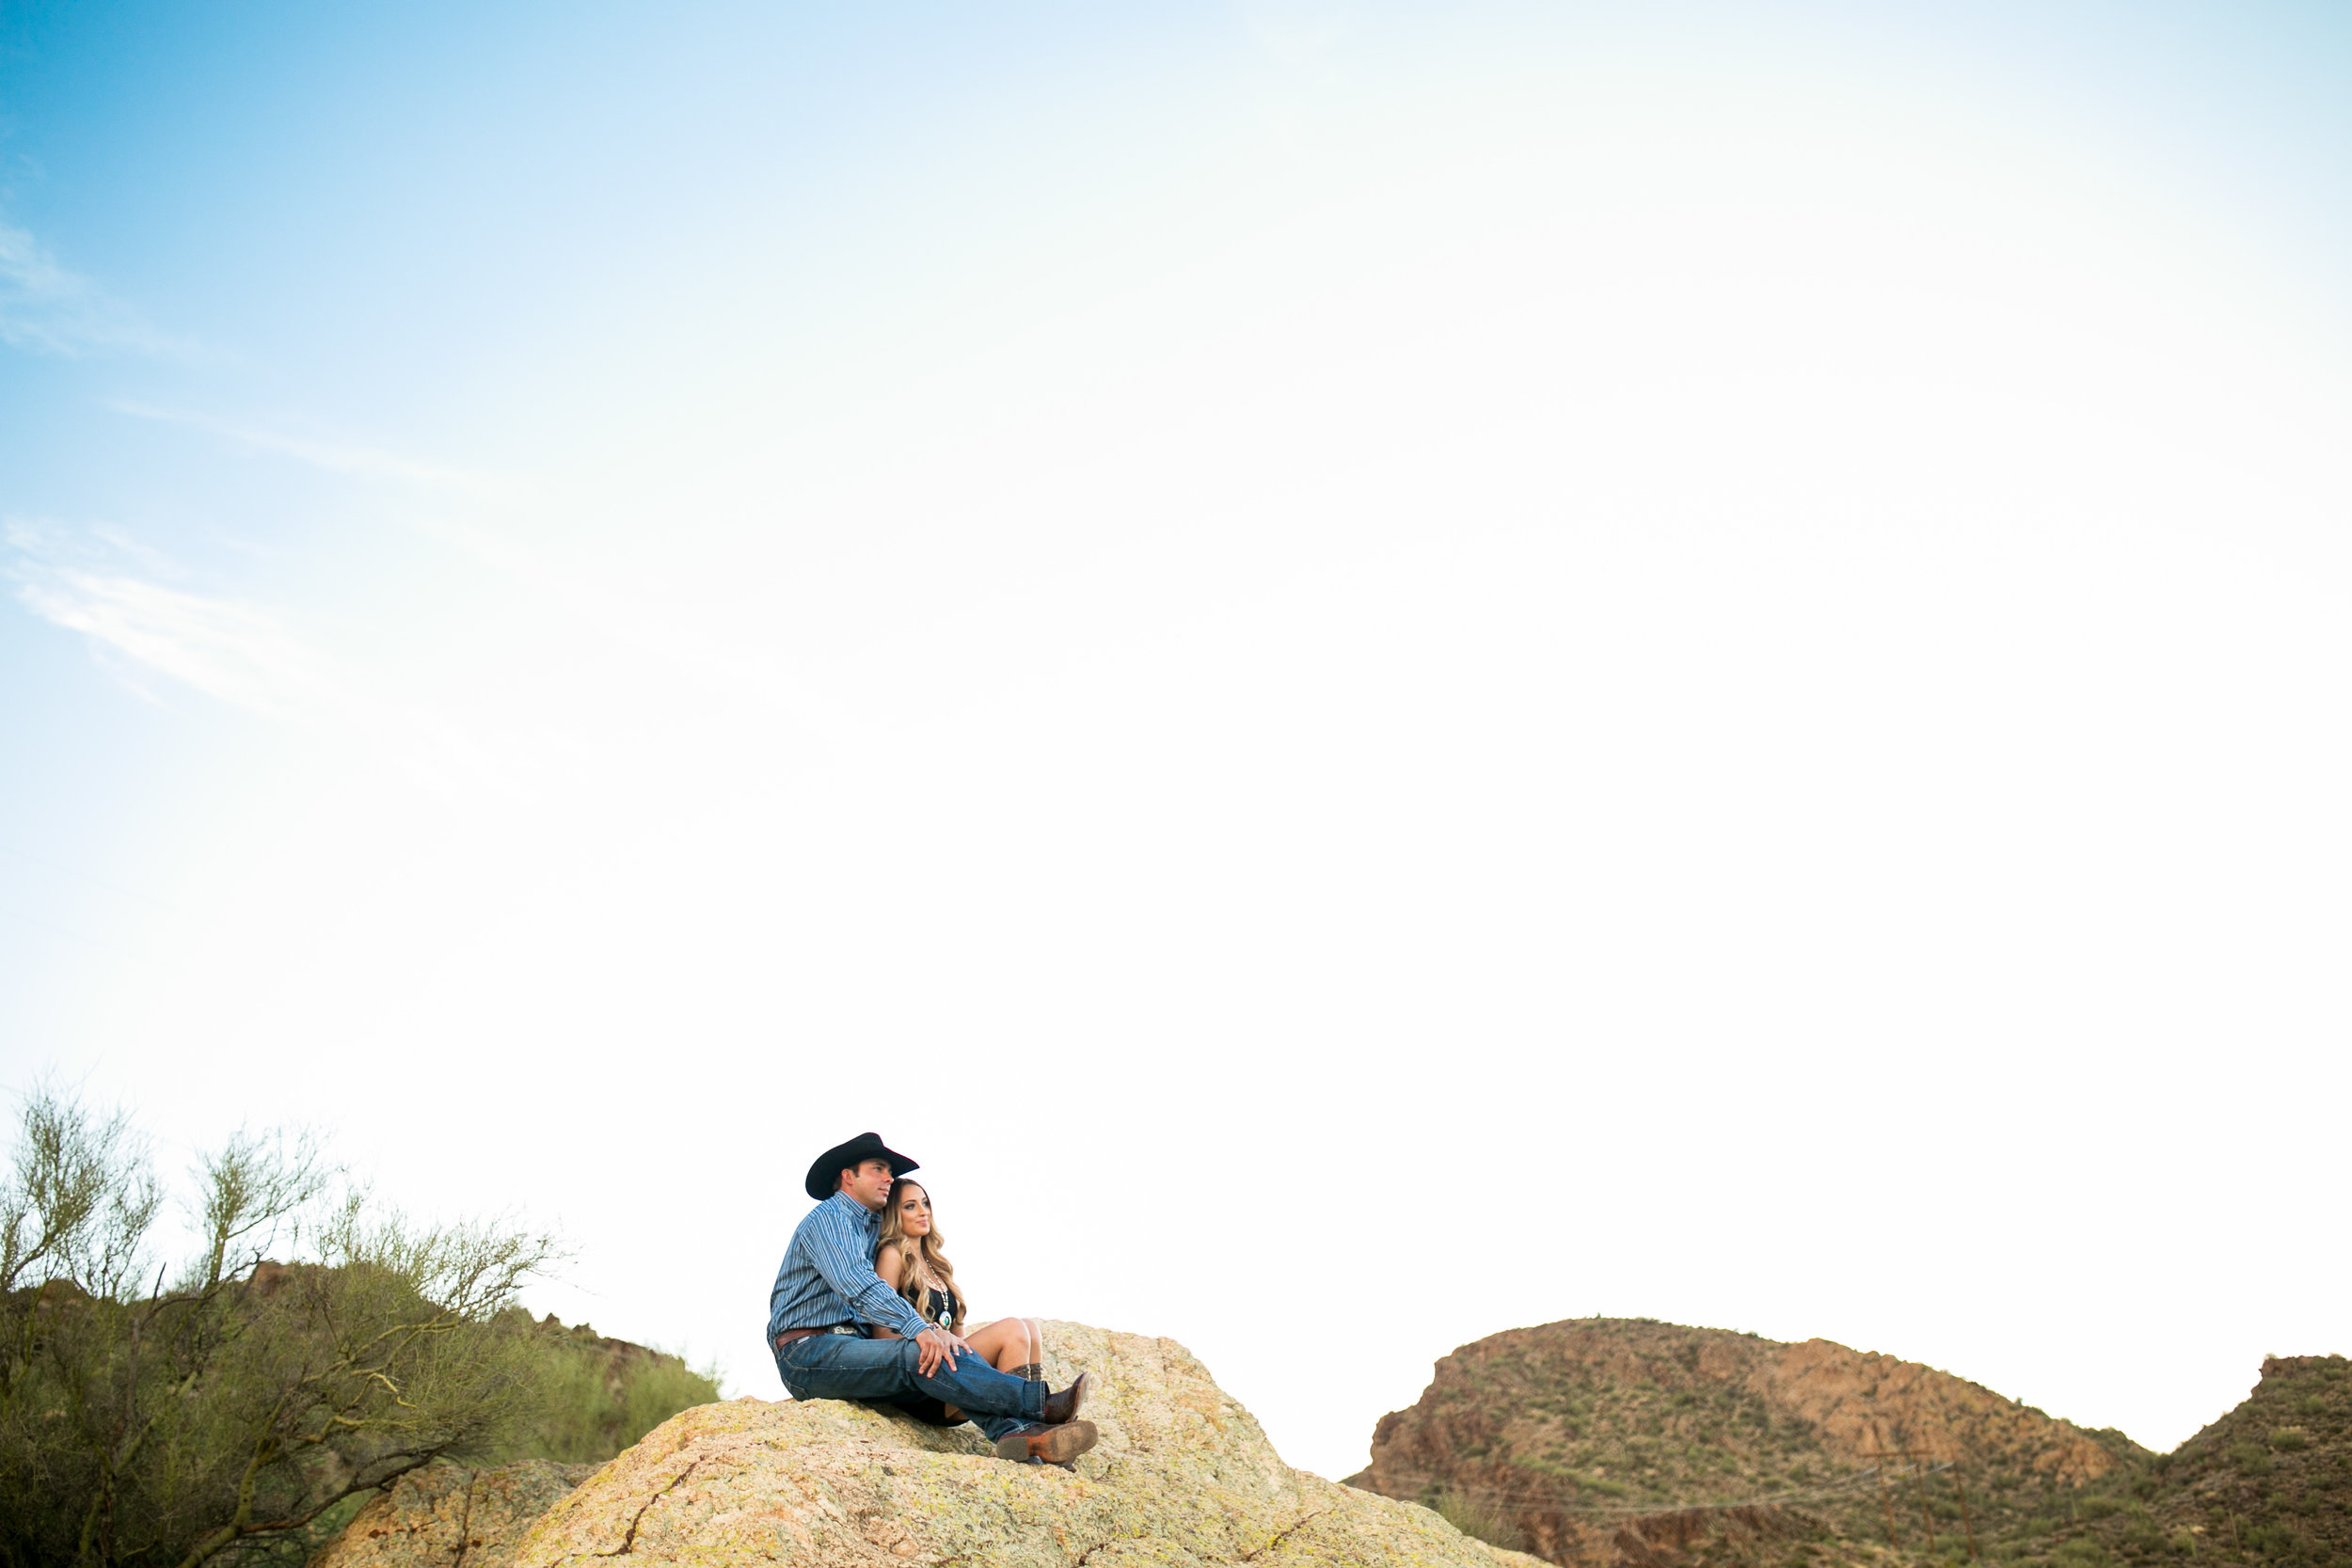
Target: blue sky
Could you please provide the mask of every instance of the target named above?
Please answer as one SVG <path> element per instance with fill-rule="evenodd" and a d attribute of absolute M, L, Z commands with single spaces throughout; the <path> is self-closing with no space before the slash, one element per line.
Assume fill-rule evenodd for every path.
<path fill-rule="evenodd" d="M 1593 1309 L 1829 1338 L 1928 1360 L 2161 1448 L 2233 1402 L 2265 1352 L 2344 1350 L 2344 1266 L 2307 1255 L 2342 1203 L 2326 1108 L 2343 1102 L 2351 485 L 2338 449 L 2352 394 L 2352 25 L 2325 7 L 1401 7 L 1273 4 L 1147 8 L 8 7 L 0 23 L 0 1076 L 18 1088 L 45 1069 L 141 1108 L 174 1164 L 241 1118 L 319 1122 L 389 1192 L 422 1208 L 502 1207 L 564 1225 L 580 1260 L 540 1305 L 721 1360 L 736 1391 L 773 1392 L 752 1333 L 808 1151 L 870 1124 L 922 1156 L 981 1307 L 1168 1332 L 1202 1353 L 1298 1463 L 1338 1475 L 1455 1342 Z M 2270 1247 L 2307 1260 L 2257 1292 L 2199 1260 Z M 1354 1369 L 1341 1397 L 1294 1353 L 1298 1321 Z M 1373 1283 L 1378 1314 L 1324 1322 L 1333 1275 Z"/>

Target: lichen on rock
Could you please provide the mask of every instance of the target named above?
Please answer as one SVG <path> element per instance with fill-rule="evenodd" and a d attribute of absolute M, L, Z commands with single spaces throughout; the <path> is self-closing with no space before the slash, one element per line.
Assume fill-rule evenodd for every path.
<path fill-rule="evenodd" d="M 334 1541 L 311 1561 L 310 1568 L 507 1568 L 517 1544 L 534 1522 L 597 1467 L 536 1460 L 482 1470 L 438 1463 L 404 1476 L 361 1509 Z"/>

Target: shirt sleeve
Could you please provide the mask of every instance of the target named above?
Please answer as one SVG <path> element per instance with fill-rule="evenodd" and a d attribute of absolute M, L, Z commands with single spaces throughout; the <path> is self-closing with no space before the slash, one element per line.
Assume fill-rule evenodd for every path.
<path fill-rule="evenodd" d="M 910 1339 L 932 1326 L 913 1306 L 880 1279 L 866 1253 L 862 1242 L 846 1215 L 829 1208 L 815 1212 L 809 1249 L 810 1261 L 826 1282 L 864 1321 L 890 1327 Z"/>

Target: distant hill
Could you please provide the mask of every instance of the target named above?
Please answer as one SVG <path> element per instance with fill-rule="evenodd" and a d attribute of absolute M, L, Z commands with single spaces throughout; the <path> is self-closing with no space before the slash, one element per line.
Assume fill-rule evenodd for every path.
<path fill-rule="evenodd" d="M 1459 1349 L 1438 1364 L 1432 1383 L 1415 1406 L 1381 1418 L 1369 1465 L 1350 1484 L 1434 1505 L 1467 1528 L 1578 1568 L 1648 1568 L 1681 1560 L 1819 1568 L 1886 1559 L 1967 1560 L 1970 1536 L 1985 1556 L 2038 1521 L 2063 1517 L 2065 1500 L 2119 1471 L 2137 1475 L 2154 1457 L 2116 1432 L 2087 1432 L 1944 1371 L 1818 1339 L 1790 1345 L 1742 1334 L 1638 1320 L 1589 1319 L 1505 1332 Z"/>
<path fill-rule="evenodd" d="M 2246 1401 L 2171 1452 L 2107 1479 L 2074 1502 L 2068 1518 L 2002 1544 L 2017 1559 L 2050 1561 L 2054 1568 L 2104 1568 L 2114 1561 L 2204 1568 L 2217 1562 L 2352 1568 L 2352 1362 L 2342 1356 L 2271 1357 L 2263 1363 L 2259 1384 Z"/>

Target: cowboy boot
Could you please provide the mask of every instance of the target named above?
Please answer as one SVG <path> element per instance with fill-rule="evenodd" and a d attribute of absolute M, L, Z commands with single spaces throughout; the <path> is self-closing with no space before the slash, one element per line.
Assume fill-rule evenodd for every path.
<path fill-rule="evenodd" d="M 1095 1446 L 1099 1435 L 1094 1423 L 1085 1420 L 1074 1420 L 1049 1426 L 1028 1426 L 998 1438 L 993 1447 L 997 1458 L 1016 1463 L 1040 1462 L 1069 1467 L 1073 1460 Z"/>
<path fill-rule="evenodd" d="M 1058 1392 L 1049 1392 L 1041 1418 L 1046 1424 L 1053 1425 L 1073 1421 L 1086 1398 L 1090 1373 L 1081 1372 L 1067 1387 Z"/>

